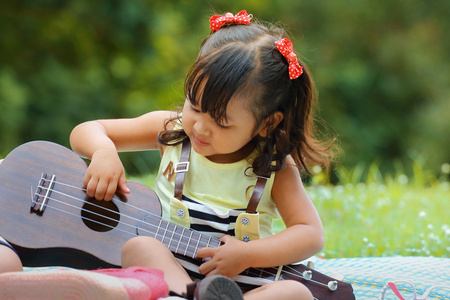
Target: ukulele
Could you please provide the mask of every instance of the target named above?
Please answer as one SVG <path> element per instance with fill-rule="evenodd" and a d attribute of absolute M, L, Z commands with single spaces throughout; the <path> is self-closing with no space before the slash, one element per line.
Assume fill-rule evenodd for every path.
<path fill-rule="evenodd" d="M 121 249 L 125 242 L 131 238 L 140 235 L 151 236 L 159 240 L 175 254 L 189 257 L 195 260 L 197 250 L 204 247 L 221 247 L 221 240 L 166 221 L 161 218 L 161 205 L 155 192 L 143 183 L 128 181 L 129 190 L 133 191 L 129 195 L 117 192 L 112 201 L 99 201 L 89 197 L 83 187 L 83 180 L 87 167 L 86 162 L 69 149 L 54 143 L 43 141 L 34 141 L 22 145 L 13 150 L 0 165 L 0 235 L 13 245 L 25 266 L 35 267 L 56 265 L 84 269 L 120 267 Z M 302 264 L 294 264 L 280 267 L 266 268 L 249 268 L 238 276 L 258 277 L 268 281 L 289 279 L 300 281 L 310 289 L 316 299 L 355 299 L 351 284 L 333 279 Z"/>

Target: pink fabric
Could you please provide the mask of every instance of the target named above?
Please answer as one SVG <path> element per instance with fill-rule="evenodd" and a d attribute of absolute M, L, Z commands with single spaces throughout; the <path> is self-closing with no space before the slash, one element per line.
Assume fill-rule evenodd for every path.
<path fill-rule="evenodd" d="M 140 285 L 142 289 L 146 288 L 145 284 L 139 280 L 135 279 L 123 279 L 88 271 L 76 270 L 47 270 L 43 271 L 17 272 L 0 273 L 0 299 L 30 299 L 37 300 L 60 299 L 68 300 L 87 299 L 104 299 L 129 300 L 130 298 L 122 282 L 125 280 L 133 280 L 136 285 Z"/>
<path fill-rule="evenodd" d="M 127 300 L 151 300 L 169 296 L 168 285 L 164 280 L 162 271 L 155 269 L 136 267 L 132 267 L 125 269 L 105 269 L 92 271 L 68 269 L 52 269 L 40 271 L 14 272 L 4 273 L 0 274 L 0 299 L 34 299 L 38 300 L 57 299 L 104 299 Z"/>
<path fill-rule="evenodd" d="M 397 286 L 392 282 L 388 282 L 388 286 L 392 289 L 396 296 L 401 300 L 406 300 L 401 294 L 397 288 Z"/>
<path fill-rule="evenodd" d="M 130 267 L 125 269 L 118 269 L 114 268 L 110 269 L 102 269 L 91 271 L 94 272 L 99 273 L 120 278 L 122 283 L 127 291 L 130 300 L 155 300 L 162 297 L 167 297 L 169 293 L 168 285 L 164 280 L 164 272 L 158 269 L 139 267 Z M 137 279 L 144 283 L 146 287 L 144 290 L 141 285 L 136 285 L 136 281 L 130 279 Z"/>

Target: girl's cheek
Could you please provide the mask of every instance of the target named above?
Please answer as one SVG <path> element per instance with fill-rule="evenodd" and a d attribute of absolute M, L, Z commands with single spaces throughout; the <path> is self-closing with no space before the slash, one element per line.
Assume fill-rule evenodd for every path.
<path fill-rule="evenodd" d="M 182 118 L 182 122 L 183 128 L 187 135 L 190 135 L 191 131 L 192 133 L 192 128 L 193 124 L 192 119 L 188 117 L 183 114 Z"/>
<path fill-rule="evenodd" d="M 190 122 L 189 113 L 185 113 L 183 109 L 182 119 L 181 117 L 181 119 L 183 126 L 187 125 Z"/>

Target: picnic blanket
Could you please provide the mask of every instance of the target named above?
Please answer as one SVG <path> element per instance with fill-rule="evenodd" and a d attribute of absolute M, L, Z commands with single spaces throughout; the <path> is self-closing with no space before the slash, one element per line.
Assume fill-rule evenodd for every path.
<path fill-rule="evenodd" d="M 419 296 L 423 294 L 429 287 L 436 285 L 445 285 L 450 286 L 450 258 L 422 257 L 400 257 L 378 257 L 356 258 L 347 258 L 325 259 L 314 257 L 307 260 L 314 262 L 315 270 L 331 276 L 338 273 L 344 276 L 343 280 L 352 284 L 354 291 L 357 300 L 378 300 L 382 290 L 388 281 L 404 280 L 409 281 L 414 284 Z M 431 294 L 427 300 L 450 300 L 450 289 L 440 289 L 436 292 Z M 46 271 L 50 268 L 24 268 L 26 272 L 41 270 Z M 389 297 L 385 300 L 400 299 L 391 293 Z M 409 295 L 411 291 L 404 292 Z M 405 297 L 407 300 L 412 298 Z"/>
<path fill-rule="evenodd" d="M 381 291 L 388 281 L 405 280 L 413 283 L 419 296 L 423 294 L 425 290 L 434 285 L 448 285 L 449 289 L 439 289 L 434 293 L 430 294 L 429 300 L 441 299 L 446 300 L 450 300 L 450 258 L 422 257 L 402 257 L 378 257 L 356 258 L 318 259 L 313 260 L 316 270 L 325 274 L 339 273 L 344 275 L 344 281 L 352 284 L 354 291 L 357 300 L 369 300 L 379 299 Z M 407 291 L 401 294 L 411 294 L 411 291 Z M 399 299 L 398 297 L 384 299 Z M 412 298 L 405 297 L 407 300 Z"/>

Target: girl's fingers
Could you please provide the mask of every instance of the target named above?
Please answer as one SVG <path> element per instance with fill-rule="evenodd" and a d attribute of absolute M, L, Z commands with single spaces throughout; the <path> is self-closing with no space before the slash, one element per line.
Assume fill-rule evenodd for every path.
<path fill-rule="evenodd" d="M 98 181 L 92 178 L 89 178 L 88 182 L 86 184 L 86 192 L 89 197 L 93 198 L 95 196 L 97 188 Z"/>
<path fill-rule="evenodd" d="M 205 262 L 199 266 L 199 273 L 203 275 L 207 275 L 208 274 L 215 269 L 215 266 L 212 261 L 207 261 Z"/>
<path fill-rule="evenodd" d="M 92 177 L 87 174 L 84 180 L 84 185 L 86 188 L 86 192 L 89 197 L 94 198 L 98 200 L 103 200 L 110 201 L 118 189 L 124 193 L 131 193 L 127 185 L 127 180 L 123 175 L 119 182 L 115 179 L 102 178 Z"/>
<path fill-rule="evenodd" d="M 197 256 L 200 258 L 206 258 L 213 257 L 215 250 L 215 248 L 202 248 L 197 251 Z"/>
<path fill-rule="evenodd" d="M 100 200 L 104 200 L 108 189 L 109 182 L 105 181 L 104 179 L 100 179 L 100 180 L 97 184 L 95 192 L 95 199 Z M 109 200 L 111 200 L 110 198 Z M 112 199 L 112 196 L 111 197 Z"/>
<path fill-rule="evenodd" d="M 127 194 L 131 192 L 130 191 L 127 185 L 127 181 L 125 177 L 126 176 L 122 176 L 119 180 L 118 187 L 121 191 Z"/>
<path fill-rule="evenodd" d="M 106 201 L 110 201 L 113 197 L 115 193 L 117 190 L 117 185 L 114 184 L 110 182 L 109 183 L 103 199 Z"/>
<path fill-rule="evenodd" d="M 231 238 L 233 238 L 233 237 L 227 234 L 225 235 L 223 235 L 220 239 L 224 244 L 228 242 L 227 241 Z"/>

